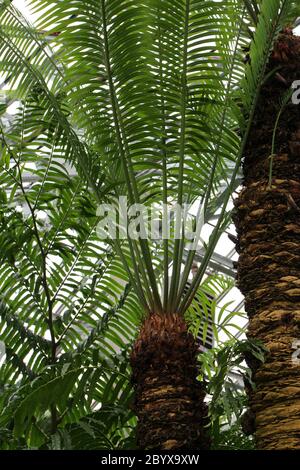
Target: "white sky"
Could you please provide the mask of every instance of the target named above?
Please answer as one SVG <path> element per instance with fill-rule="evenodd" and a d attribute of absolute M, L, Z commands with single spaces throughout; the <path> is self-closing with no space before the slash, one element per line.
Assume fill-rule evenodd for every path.
<path fill-rule="evenodd" d="M 35 19 L 34 15 L 31 14 L 30 11 L 29 7 L 25 4 L 27 4 L 27 1 L 25 0 L 13 0 L 13 4 L 21 11 L 21 13 L 33 22 Z"/>

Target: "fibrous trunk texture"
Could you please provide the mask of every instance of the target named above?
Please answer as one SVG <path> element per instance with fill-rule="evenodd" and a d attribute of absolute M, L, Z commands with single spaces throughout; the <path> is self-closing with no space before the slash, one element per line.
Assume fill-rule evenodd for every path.
<path fill-rule="evenodd" d="M 294 340 L 300 340 L 300 106 L 289 102 L 283 111 L 276 135 L 272 175 L 272 184 L 268 186 L 272 137 L 276 119 L 280 108 L 280 100 L 295 80 L 300 80 L 300 39 L 287 29 L 280 36 L 270 60 L 267 73 L 280 66 L 263 86 L 256 114 L 248 141 L 244 161 L 244 186 L 236 201 L 235 222 L 238 234 L 237 248 L 240 254 L 238 264 L 238 284 L 245 297 L 245 305 L 249 320 L 248 336 L 262 341 L 268 350 L 265 363 L 261 364 L 248 358 L 256 388 L 248 388 L 252 418 L 255 424 L 255 434 L 258 449 L 300 449 L 300 365 L 292 360 Z"/>
<path fill-rule="evenodd" d="M 179 449 L 196 449 L 207 448 L 207 439 L 205 434 L 204 425 L 206 424 L 207 408 L 204 402 L 205 393 L 203 385 L 196 378 L 198 374 L 197 363 L 197 356 L 199 352 L 194 338 L 188 331 L 184 319 L 177 314 L 169 315 L 151 314 L 145 321 L 134 345 L 131 357 L 132 379 L 135 390 L 135 400 L 134 409 L 138 418 L 137 439 L 139 448 L 144 449 L 172 450 Z"/>

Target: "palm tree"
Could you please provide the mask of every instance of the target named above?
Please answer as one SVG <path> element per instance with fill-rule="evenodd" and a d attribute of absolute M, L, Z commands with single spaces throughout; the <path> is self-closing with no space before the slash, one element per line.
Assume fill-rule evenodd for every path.
<path fill-rule="evenodd" d="M 238 266 L 238 284 L 246 299 L 246 308 L 249 318 L 248 336 L 261 340 L 269 352 L 263 365 L 248 358 L 256 388 L 249 390 L 251 412 L 256 430 L 256 441 L 259 449 L 300 449 L 299 427 L 299 403 L 298 386 L 300 374 L 299 365 L 292 361 L 293 351 L 293 342 L 299 338 L 298 318 L 299 282 L 298 256 L 299 248 L 299 194 L 300 120 L 299 107 L 292 101 L 293 83 L 300 78 L 300 37 L 294 36 L 291 28 L 286 28 L 281 33 L 276 43 L 267 66 L 265 83 L 262 88 L 257 108 L 244 154 L 244 181 L 243 188 L 236 202 L 236 211 L 235 220 L 239 237 L 238 248 L 240 254 Z"/>
<path fill-rule="evenodd" d="M 105 242 L 119 259 L 139 306 L 142 325 L 131 354 L 132 380 L 135 390 L 134 409 L 138 418 L 138 447 L 150 449 L 206 448 L 208 444 L 204 429 L 207 418 L 203 385 L 197 381 L 197 346 L 187 327 L 185 316 L 192 307 L 209 261 L 221 234 L 230 221 L 229 201 L 237 183 L 236 178 L 246 146 L 262 84 L 265 78 L 268 58 L 279 33 L 294 13 L 295 2 L 278 0 L 256 2 L 233 0 L 216 2 L 193 0 L 90 0 L 58 1 L 32 0 L 33 7 L 41 13 L 37 26 L 40 33 L 31 28 L 12 5 L 1 5 L 0 50 L 5 77 L 15 95 L 24 101 L 29 92 L 34 91 L 40 114 L 29 121 L 31 132 L 50 122 L 52 131 L 49 140 L 58 139 L 61 154 L 75 165 L 80 176 L 88 185 L 99 204 L 106 202 L 116 206 L 119 196 L 126 196 L 130 207 L 154 207 L 161 217 L 170 206 L 176 214 L 169 235 L 160 240 L 138 237 L 119 236 Z M 188 281 L 200 237 L 201 226 L 217 211 L 216 224 L 205 247 L 205 254 L 192 281 Z M 184 206 L 198 205 L 193 220 L 193 237 L 189 237 L 190 228 L 178 209 Z M 244 50 L 248 43 L 253 36 L 248 65 L 244 63 Z M 146 220 L 141 215 L 136 226 L 145 230 Z M 35 113 L 23 106 L 24 117 Z M 52 39 L 53 55 L 50 51 L 49 35 Z M 53 351 L 52 362 L 57 359 Z"/>

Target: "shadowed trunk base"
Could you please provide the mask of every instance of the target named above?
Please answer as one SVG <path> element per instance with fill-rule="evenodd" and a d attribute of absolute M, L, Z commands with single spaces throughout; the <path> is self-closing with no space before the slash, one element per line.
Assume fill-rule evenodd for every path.
<path fill-rule="evenodd" d="M 204 424 L 207 424 L 207 408 L 204 402 L 205 393 L 203 385 L 196 378 L 198 373 L 197 366 L 197 356 L 199 352 L 193 337 L 187 330 L 186 324 L 183 318 L 177 314 L 169 315 L 161 315 L 153 314 L 145 320 L 134 346 L 131 357 L 132 379 L 135 390 L 135 399 L 134 410 L 138 418 L 137 438 L 139 449 L 173 450 L 178 449 L 200 449 L 208 447 L 208 440 L 204 430 Z"/>
<path fill-rule="evenodd" d="M 279 449 L 300 449 L 300 361 L 293 361 L 295 341 L 300 340 L 300 105 L 288 103 L 281 117 L 276 135 L 271 186 L 268 181 L 269 175 L 272 137 L 275 123 L 280 107 L 280 100 L 295 80 L 300 80 L 300 38 L 293 36 L 292 30 L 286 30 L 280 36 L 271 58 L 267 72 L 279 67 L 279 75 L 274 73 L 267 81 L 263 87 L 256 114 L 246 149 L 244 163 L 244 187 L 235 203 L 236 209 L 234 218 L 238 235 L 237 249 L 240 254 L 238 264 L 238 285 L 245 296 L 245 306 L 249 319 L 248 336 L 262 341 L 268 351 L 265 363 L 261 364 L 253 358 L 247 357 L 247 361 L 252 370 L 256 389 L 247 388 L 251 412 L 249 421 L 255 426 L 247 432 L 255 434 L 258 449 L 272 450 Z"/>

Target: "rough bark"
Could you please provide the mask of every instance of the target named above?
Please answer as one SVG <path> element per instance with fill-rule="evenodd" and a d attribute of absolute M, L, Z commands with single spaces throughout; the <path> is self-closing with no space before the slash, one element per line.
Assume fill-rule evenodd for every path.
<path fill-rule="evenodd" d="M 281 67 L 277 74 L 273 74 L 263 87 L 252 129 L 248 141 L 243 165 L 244 175 L 244 186 L 236 202 L 236 209 L 234 218 L 238 234 L 237 248 L 239 253 L 237 280 L 240 288 L 245 297 L 245 305 L 249 320 L 248 336 L 262 341 L 268 350 L 265 363 L 260 364 L 252 358 L 248 358 L 256 386 L 255 390 L 248 387 L 250 406 L 250 415 L 254 417 L 255 433 L 258 449 L 300 449 L 300 365 L 292 361 L 293 341 L 300 338 L 300 106 L 290 103 L 286 107 L 281 117 L 276 138 L 272 185 L 268 185 L 272 136 L 275 123 L 280 106 L 280 99 L 294 80 L 300 80 L 300 38 L 293 36 L 292 30 L 285 30 L 280 36 L 270 60 L 267 73 L 277 66 Z"/>
<path fill-rule="evenodd" d="M 203 385 L 196 378 L 198 374 L 197 363 L 198 348 L 192 335 L 187 331 L 187 327 L 183 318 L 177 314 L 169 315 L 161 315 L 153 314 L 145 320 L 134 346 L 131 357 L 132 379 L 135 390 L 135 400 L 134 409 L 138 418 L 137 437 L 139 448 L 144 449 L 172 450 L 179 449 L 198 449 L 207 448 L 208 442 L 204 429 L 207 415 L 207 408 L 204 402 L 205 392 Z"/>

